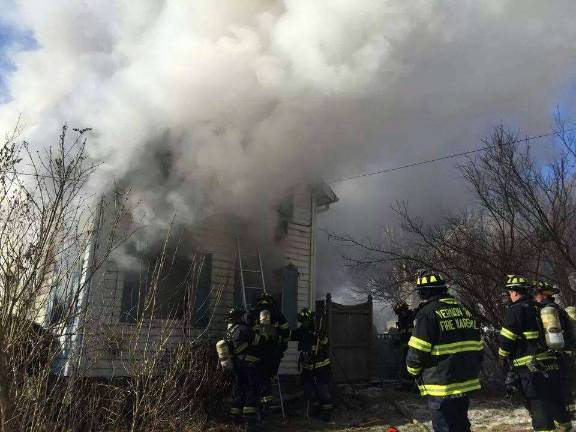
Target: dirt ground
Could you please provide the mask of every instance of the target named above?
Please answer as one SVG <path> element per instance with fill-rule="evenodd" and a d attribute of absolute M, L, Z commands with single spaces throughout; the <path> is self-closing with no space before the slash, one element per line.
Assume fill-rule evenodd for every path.
<path fill-rule="evenodd" d="M 302 400 L 294 396 L 287 402 L 287 419 L 283 420 L 280 413 L 272 414 L 262 422 L 262 431 L 278 431 L 283 432 L 300 431 L 313 432 L 332 431 L 385 432 L 389 426 L 394 426 L 401 432 L 417 432 L 432 431 L 425 400 L 408 391 L 400 391 L 376 387 L 352 388 L 347 386 L 339 388 L 334 398 L 336 408 L 331 423 L 326 423 L 305 417 L 306 407 Z M 506 399 L 478 397 L 472 399 L 470 413 L 473 432 L 516 432 L 531 431 L 529 415 L 523 407 Z M 237 431 L 235 427 L 224 425 L 216 425 L 209 431 L 214 432 Z"/>

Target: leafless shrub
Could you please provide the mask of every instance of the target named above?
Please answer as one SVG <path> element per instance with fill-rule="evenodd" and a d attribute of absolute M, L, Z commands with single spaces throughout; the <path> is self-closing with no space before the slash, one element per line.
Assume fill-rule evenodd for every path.
<path fill-rule="evenodd" d="M 554 152 L 548 163 L 537 162 L 532 154 L 530 142 L 523 142 L 519 135 L 499 126 L 484 142 L 486 151 L 459 167 L 476 199 L 476 204 L 467 210 L 445 216 L 441 221 L 433 225 L 427 224 L 409 212 L 407 203 L 397 203 L 395 210 L 403 222 L 401 232 L 377 241 L 355 239 L 348 235 L 332 234 L 332 239 L 353 251 L 345 253 L 350 265 L 355 270 L 377 275 L 375 284 L 367 286 L 375 298 L 390 302 L 403 295 L 402 287 L 411 284 L 416 270 L 420 268 L 430 268 L 445 273 L 452 282 L 452 288 L 471 308 L 483 324 L 499 327 L 503 312 L 501 297 L 503 282 L 508 273 L 521 273 L 533 278 L 545 277 L 559 285 L 564 302 L 572 305 L 576 300 L 576 292 L 571 288 L 570 279 L 576 273 L 576 258 L 574 244 L 576 237 L 576 199 L 575 191 L 576 141 L 563 122 L 557 119 L 557 133 L 550 146 Z"/>
<path fill-rule="evenodd" d="M 147 280 L 142 303 L 143 311 L 130 326 L 130 332 L 106 321 L 98 320 L 89 301 L 89 290 L 97 283 L 94 278 L 110 263 L 116 250 L 135 233 L 118 228 L 129 212 L 122 192 L 106 200 L 89 195 L 86 185 L 97 166 L 86 157 L 86 142 L 89 129 L 69 131 L 65 126 L 57 144 L 37 150 L 30 143 L 17 144 L 17 130 L 6 138 L 0 154 L 0 425 L 3 431 L 122 430 L 138 431 L 183 430 L 200 426 L 221 399 L 227 381 L 218 368 L 212 343 L 206 338 L 215 306 L 222 295 L 223 286 L 210 293 L 210 315 L 205 329 L 190 334 L 194 317 L 159 320 L 153 319 L 158 299 L 158 282 L 173 264 L 167 241 L 159 258 L 150 268 L 152 277 Z M 109 378 L 90 378 L 88 371 L 103 356 L 117 359 L 116 364 L 121 373 Z M 195 259 L 188 275 L 191 287 L 203 264 Z M 95 346 L 83 343 L 97 338 L 99 342 L 94 356 L 89 355 Z M 186 311 L 195 305 L 187 304 Z"/>

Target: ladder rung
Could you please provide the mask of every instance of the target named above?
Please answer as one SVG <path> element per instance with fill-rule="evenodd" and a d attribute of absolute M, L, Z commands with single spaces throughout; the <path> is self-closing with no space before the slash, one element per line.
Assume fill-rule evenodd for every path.
<path fill-rule="evenodd" d="M 261 272 L 260 270 L 246 269 L 241 270 L 245 273 L 256 273 L 260 274 Z"/>
<path fill-rule="evenodd" d="M 245 289 L 263 290 L 265 288 L 261 287 L 247 286 L 246 285 Z"/>
<path fill-rule="evenodd" d="M 251 258 L 257 258 L 260 256 L 257 254 L 241 254 L 241 257 L 244 258 L 248 257 Z"/>

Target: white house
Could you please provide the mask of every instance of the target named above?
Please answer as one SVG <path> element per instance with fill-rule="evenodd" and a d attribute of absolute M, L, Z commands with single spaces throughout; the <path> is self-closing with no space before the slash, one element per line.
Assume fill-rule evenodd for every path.
<path fill-rule="evenodd" d="M 293 188 L 289 198 L 279 211 L 280 215 L 276 233 L 263 249 L 245 233 L 259 231 L 258 221 L 244 220 L 224 215 L 215 215 L 172 235 L 178 239 L 178 251 L 169 257 L 171 271 L 159 279 L 153 312 L 145 314 L 140 287 L 144 285 L 141 270 L 126 267 L 112 258 L 104 260 L 100 258 L 106 249 L 105 240 L 109 236 L 111 223 L 104 210 L 91 245 L 85 256 L 85 270 L 82 277 L 88 282 L 81 298 L 86 313 L 76 322 L 67 341 L 66 353 L 76 353 L 65 358 L 66 370 L 73 366 L 86 376 L 105 377 L 127 376 L 142 352 L 154 352 L 162 339 L 163 349 L 193 340 L 200 336 L 214 340 L 224 335 L 226 311 L 241 299 L 240 287 L 239 256 L 247 257 L 260 249 L 267 290 L 275 296 L 292 326 L 296 326 L 296 312 L 303 307 L 315 308 L 316 219 L 318 214 L 337 201 L 336 195 L 325 183 L 313 186 L 303 184 Z M 281 366 L 282 374 L 297 374 L 297 352 L 292 342 Z M 192 266 L 199 270 L 192 286 L 183 283 Z M 102 265 L 90 275 L 91 263 L 103 261 Z M 126 344 L 135 344 L 137 349 L 126 354 Z M 124 221 L 120 228 L 125 230 L 129 222 Z"/>

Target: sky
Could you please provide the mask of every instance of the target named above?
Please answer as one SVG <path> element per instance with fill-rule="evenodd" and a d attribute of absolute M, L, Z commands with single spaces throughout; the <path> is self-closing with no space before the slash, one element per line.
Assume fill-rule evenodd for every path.
<path fill-rule="evenodd" d="M 10 98 L 9 91 L 7 84 L 7 76 L 14 71 L 15 66 L 12 60 L 12 55 L 16 52 L 35 48 L 35 41 L 33 35 L 24 29 L 21 29 L 12 22 L 12 15 L 0 13 L 0 102 L 5 102 Z M 0 0 L 0 8 L 3 8 L 4 2 L 6 2 L 5 7 L 11 7 L 7 0 Z"/>
<path fill-rule="evenodd" d="M 501 122 L 530 135 L 550 131 L 552 114 L 558 106 L 569 116 L 574 107 L 576 56 L 575 1 L 563 0 L 553 2 L 502 0 L 315 0 L 251 0 L 143 1 L 0 0 L 0 101 L 0 131 L 8 130 L 21 115 L 26 140 L 40 145 L 65 122 L 75 127 L 93 127 L 88 152 L 102 164 L 90 187 L 104 192 L 115 178 L 130 178 L 148 222 L 162 226 L 175 211 L 187 222 L 209 213 L 229 211 L 266 220 L 274 216 L 267 210 L 286 192 L 286 185 L 320 177 L 331 180 L 477 148 L 490 129 Z M 341 200 L 320 216 L 319 225 L 326 230 L 379 238 L 385 226 L 398 227 L 391 206 L 398 200 L 407 201 L 411 210 L 430 221 L 469 204 L 470 196 L 452 160 L 332 185 Z M 319 240 L 318 286 L 321 292 L 343 293 L 354 283 L 333 246 L 322 235 Z M 159 155 L 169 151 L 173 157 L 169 178 L 163 178 Z M 534 145 L 542 156 L 550 149 L 542 142 Z"/>

